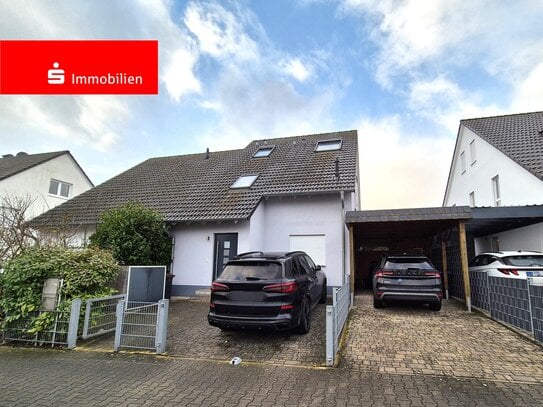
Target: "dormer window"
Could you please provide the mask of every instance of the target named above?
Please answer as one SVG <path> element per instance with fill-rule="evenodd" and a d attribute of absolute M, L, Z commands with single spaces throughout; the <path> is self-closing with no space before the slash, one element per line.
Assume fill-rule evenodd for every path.
<path fill-rule="evenodd" d="M 232 189 L 249 188 L 251 187 L 258 177 L 258 175 L 244 175 L 242 176 L 241 176 L 233 183 L 231 187 Z"/>
<path fill-rule="evenodd" d="M 258 158 L 267 157 L 271 154 L 275 146 L 263 146 L 265 147 L 260 147 L 253 155 L 254 158 Z"/>
<path fill-rule="evenodd" d="M 315 151 L 319 152 L 326 151 L 340 150 L 342 146 L 342 140 L 338 139 L 334 140 L 332 140 L 318 141 L 316 147 Z"/>

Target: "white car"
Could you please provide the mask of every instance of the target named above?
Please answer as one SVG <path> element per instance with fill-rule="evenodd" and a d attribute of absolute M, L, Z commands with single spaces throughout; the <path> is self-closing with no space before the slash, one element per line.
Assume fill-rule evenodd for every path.
<path fill-rule="evenodd" d="M 469 262 L 469 271 L 487 272 L 489 276 L 496 277 L 501 277 L 526 280 L 529 277 L 543 277 L 543 253 L 534 251 L 520 251 L 511 251 L 489 252 L 482 253 L 478 255 Z"/>

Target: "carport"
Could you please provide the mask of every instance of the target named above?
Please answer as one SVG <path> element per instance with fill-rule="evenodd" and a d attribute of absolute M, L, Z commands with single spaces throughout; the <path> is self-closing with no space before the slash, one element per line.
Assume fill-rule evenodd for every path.
<path fill-rule="evenodd" d="M 448 299 L 451 287 L 454 296 L 464 300 L 468 311 L 471 311 L 471 291 L 468 272 L 468 258 L 475 256 L 474 238 L 502 232 L 537 223 L 543 222 L 543 205 L 471 208 L 467 206 L 382 210 L 350 211 L 346 213 L 345 221 L 349 229 L 351 246 L 350 260 L 351 266 L 351 291 L 371 288 L 371 273 L 384 253 L 405 253 L 426 255 L 443 271 L 445 294 Z M 453 282 L 449 281 L 449 276 L 453 276 Z"/>
<path fill-rule="evenodd" d="M 472 218 L 470 207 L 465 206 L 448 207 L 357 211 L 346 212 L 346 223 L 349 227 L 351 246 L 351 277 L 351 290 L 370 289 L 371 285 L 371 275 L 384 253 L 405 253 L 425 255 L 432 259 L 436 265 L 440 266 L 444 275 L 444 286 L 447 299 L 449 288 L 447 243 L 450 239 L 453 228 L 457 228 L 458 232 L 459 263 L 464 283 L 464 294 L 468 310 L 471 311 L 469 278 L 468 277 L 468 256 L 466 238 L 466 222 Z"/>

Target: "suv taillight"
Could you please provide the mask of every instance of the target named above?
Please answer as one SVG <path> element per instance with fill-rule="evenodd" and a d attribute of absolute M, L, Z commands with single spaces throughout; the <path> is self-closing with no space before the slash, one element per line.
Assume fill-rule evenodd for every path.
<path fill-rule="evenodd" d="M 425 276 L 430 276 L 436 278 L 441 278 L 441 276 L 439 272 L 437 271 L 427 271 L 426 273 L 425 271 Z"/>
<path fill-rule="evenodd" d="M 512 274 L 516 276 L 519 276 L 518 270 L 514 269 L 502 269 L 498 268 L 497 270 L 503 274 L 508 275 Z"/>
<path fill-rule="evenodd" d="M 214 292 L 225 291 L 229 291 L 229 287 L 227 285 L 219 283 L 213 282 L 211 287 L 211 291 Z"/>
<path fill-rule="evenodd" d="M 378 270 L 375 275 L 377 277 L 390 276 L 394 275 L 394 272 L 391 270 Z"/>
<path fill-rule="evenodd" d="M 274 284 L 264 286 L 262 290 L 266 292 L 274 292 L 287 294 L 288 293 L 292 293 L 298 290 L 298 286 L 296 282 L 284 282 L 286 283 Z"/>

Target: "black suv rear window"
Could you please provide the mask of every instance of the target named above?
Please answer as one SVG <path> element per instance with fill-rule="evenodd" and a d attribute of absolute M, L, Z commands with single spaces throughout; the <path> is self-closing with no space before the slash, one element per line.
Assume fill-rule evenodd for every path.
<path fill-rule="evenodd" d="M 421 258 L 388 258 L 385 263 L 383 267 L 384 269 L 393 270 L 407 269 L 411 268 L 432 270 L 434 269 L 427 259 Z"/>
<path fill-rule="evenodd" d="M 249 262 L 245 263 L 235 262 L 237 263 L 228 264 L 220 275 L 220 279 L 224 279 L 233 281 L 258 280 L 269 280 L 282 278 L 282 268 L 279 263 L 269 262 Z"/>
<path fill-rule="evenodd" d="M 503 263 L 513 266 L 522 266 L 526 267 L 533 266 L 543 266 L 543 255 L 520 255 L 518 256 L 512 256 L 504 257 L 501 259 Z"/>

